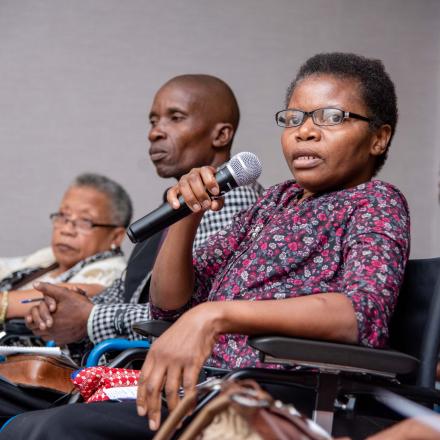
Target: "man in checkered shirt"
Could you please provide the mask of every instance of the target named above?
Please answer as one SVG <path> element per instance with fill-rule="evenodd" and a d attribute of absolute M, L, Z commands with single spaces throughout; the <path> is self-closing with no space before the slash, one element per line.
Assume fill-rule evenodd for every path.
<path fill-rule="evenodd" d="M 216 167 L 229 160 L 233 138 L 239 122 L 239 109 L 232 90 L 220 79 L 207 75 L 182 75 L 172 79 L 160 88 L 154 99 L 149 117 L 151 126 L 148 137 L 151 143 L 149 153 L 160 177 L 178 179 L 192 168 L 208 164 Z M 142 270 L 137 275 L 136 288 L 126 291 L 127 283 L 121 278 L 100 294 L 90 299 L 68 289 L 42 283 L 39 290 L 46 295 L 46 302 L 41 302 L 32 315 L 26 318 L 28 326 L 38 335 L 47 340 L 54 340 L 60 345 L 69 344 L 89 339 L 94 345 L 106 339 L 116 337 L 141 338 L 131 330 L 132 323 L 150 318 L 149 304 L 139 304 L 140 297 L 148 290 L 149 277 L 162 233 L 158 233 L 155 246 L 149 241 L 135 247 L 129 262 L 128 273 L 135 262 L 142 264 Z M 235 214 L 255 202 L 262 191 L 262 187 L 257 183 L 252 185 L 236 188 L 225 195 L 225 208 L 220 212 L 206 212 L 198 229 L 194 245 L 194 249 L 205 241 L 210 235 L 226 226 Z M 57 302 L 57 311 L 50 316 L 48 307 Z M 149 257 L 150 264 L 143 264 L 145 256 Z"/>

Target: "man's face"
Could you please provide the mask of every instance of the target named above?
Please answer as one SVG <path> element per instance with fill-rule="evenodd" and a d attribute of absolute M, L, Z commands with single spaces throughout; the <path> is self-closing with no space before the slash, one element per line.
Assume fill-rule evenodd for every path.
<path fill-rule="evenodd" d="M 179 178 L 193 168 L 204 165 L 209 165 L 213 159 L 214 153 L 212 146 L 212 130 L 214 125 L 211 120 L 212 115 L 208 108 L 207 98 L 196 87 L 177 83 L 168 83 L 158 91 L 154 99 L 149 116 L 151 126 L 148 136 L 151 143 L 149 153 L 159 176 L 166 178 L 172 177 Z"/>

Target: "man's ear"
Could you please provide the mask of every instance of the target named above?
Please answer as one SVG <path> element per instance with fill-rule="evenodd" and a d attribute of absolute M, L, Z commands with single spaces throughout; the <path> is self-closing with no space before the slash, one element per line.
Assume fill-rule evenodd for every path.
<path fill-rule="evenodd" d="M 233 137 L 235 133 L 234 127 L 229 123 L 217 123 L 214 127 L 212 133 L 212 145 L 217 148 L 221 148 L 229 145 L 232 141 Z"/>
<path fill-rule="evenodd" d="M 392 129 L 390 125 L 384 124 L 376 130 L 375 137 L 374 135 L 372 146 L 371 144 L 370 153 L 374 156 L 379 156 L 385 153 L 388 147 L 388 144 L 392 133 Z"/>

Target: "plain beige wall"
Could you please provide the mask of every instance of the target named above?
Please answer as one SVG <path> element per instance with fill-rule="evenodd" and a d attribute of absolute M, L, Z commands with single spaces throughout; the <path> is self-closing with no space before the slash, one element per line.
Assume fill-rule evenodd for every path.
<path fill-rule="evenodd" d="M 436 0 L 307 0 L 188 0 L 184 1 L 114 0 L 0 0 L 0 189 L 2 214 L 0 218 L 0 256 L 26 254 L 48 243 L 50 230 L 48 214 L 56 209 L 63 191 L 76 174 L 85 171 L 97 171 L 114 177 L 128 189 L 135 201 L 135 219 L 156 207 L 163 191 L 171 182 L 157 178 L 147 156 L 147 115 L 154 92 L 167 79 L 181 73 L 210 73 L 225 79 L 235 91 L 241 105 L 242 119 L 234 151 L 251 150 L 261 158 L 264 168 L 261 182 L 267 186 L 291 177 L 280 151 L 280 130 L 274 123 L 273 114 L 282 107 L 285 89 L 301 63 L 314 53 L 326 51 L 351 51 L 383 60 L 396 85 L 399 99 L 400 121 L 389 159 L 380 177 L 397 185 L 408 198 L 412 214 L 412 257 L 426 257 L 440 254 L 440 210 L 437 191 L 440 157 L 440 2 Z"/>

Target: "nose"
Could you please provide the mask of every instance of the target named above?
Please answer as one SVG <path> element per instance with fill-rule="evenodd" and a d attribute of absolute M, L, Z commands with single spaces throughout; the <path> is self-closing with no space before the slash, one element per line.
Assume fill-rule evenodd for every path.
<path fill-rule="evenodd" d="M 319 127 L 314 123 L 312 117 L 308 116 L 302 125 L 297 128 L 295 135 L 295 139 L 298 141 L 315 141 L 320 140 L 321 136 L 321 131 Z"/>
<path fill-rule="evenodd" d="M 159 121 L 152 126 L 151 127 L 148 134 L 148 138 L 150 142 L 154 142 L 158 140 L 166 138 L 166 133 L 162 124 Z"/>
<path fill-rule="evenodd" d="M 74 220 L 71 220 L 69 219 L 59 227 L 61 234 L 66 235 L 76 235 L 77 233 L 76 226 Z"/>

